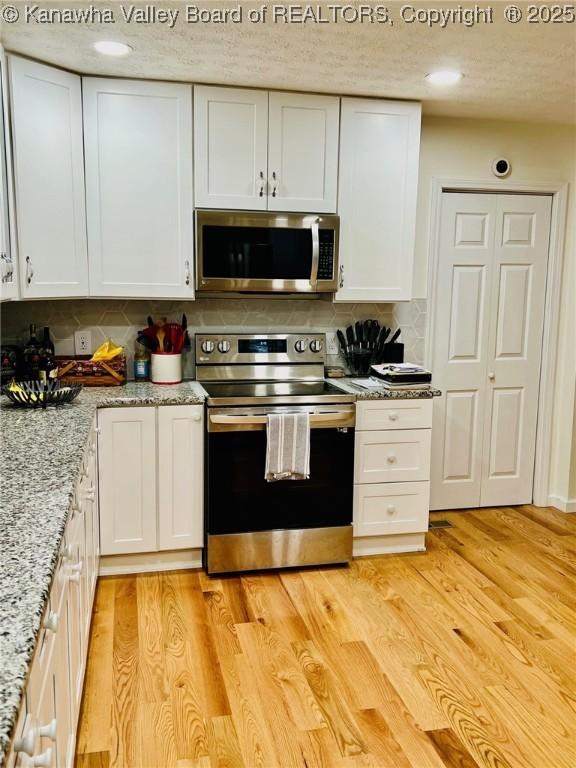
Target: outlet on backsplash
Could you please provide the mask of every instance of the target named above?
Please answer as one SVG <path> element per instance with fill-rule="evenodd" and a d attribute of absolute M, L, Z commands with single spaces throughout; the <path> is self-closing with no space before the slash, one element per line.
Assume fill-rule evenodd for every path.
<path fill-rule="evenodd" d="M 327 355 L 338 355 L 340 351 L 337 338 L 336 333 L 330 331 L 326 333 L 326 351 Z"/>
<path fill-rule="evenodd" d="M 75 352 L 76 355 L 87 355 L 92 353 L 92 331 L 82 330 L 74 332 Z"/>

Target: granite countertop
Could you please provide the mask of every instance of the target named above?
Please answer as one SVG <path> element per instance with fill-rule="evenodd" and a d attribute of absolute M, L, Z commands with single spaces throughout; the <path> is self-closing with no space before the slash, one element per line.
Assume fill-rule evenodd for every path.
<path fill-rule="evenodd" d="M 433 388 L 427 390 L 417 389 L 412 390 L 408 389 L 396 390 L 392 390 L 383 388 L 378 390 L 367 390 L 360 386 L 353 383 L 350 377 L 344 377 L 342 378 L 328 379 L 329 382 L 347 392 L 356 394 L 356 401 L 386 399 L 430 399 L 434 397 L 438 397 L 442 394 L 440 390 Z"/>
<path fill-rule="evenodd" d="M 0 448 L 0 766 L 4 759 L 15 723 L 49 592 L 71 500 L 95 411 L 99 407 L 107 407 L 199 404 L 204 402 L 205 394 L 198 382 L 186 382 L 176 385 L 158 385 L 130 382 L 124 386 L 84 389 L 71 405 L 41 410 L 15 408 L 6 398 L 2 398 L 0 410 L 1 441 Z"/>

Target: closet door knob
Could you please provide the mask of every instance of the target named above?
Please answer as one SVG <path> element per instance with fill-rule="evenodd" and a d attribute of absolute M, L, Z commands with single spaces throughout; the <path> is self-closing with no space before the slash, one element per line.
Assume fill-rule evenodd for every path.
<path fill-rule="evenodd" d="M 396 462 L 396 456 L 394 455 L 389 455 L 387 458 L 387 462 L 390 464 L 392 464 Z"/>
<path fill-rule="evenodd" d="M 490 381 L 494 381 L 495 379 L 495 373 L 493 372 L 489 372 L 488 375 L 488 377 Z"/>

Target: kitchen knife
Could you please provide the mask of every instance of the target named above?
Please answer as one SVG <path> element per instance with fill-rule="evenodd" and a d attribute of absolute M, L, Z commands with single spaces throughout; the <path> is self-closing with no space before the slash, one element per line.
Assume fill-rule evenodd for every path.
<path fill-rule="evenodd" d="M 354 331 L 353 327 L 351 325 L 346 328 L 346 336 L 349 348 L 352 348 L 355 342 Z"/>
<path fill-rule="evenodd" d="M 341 330 L 337 329 L 337 337 L 340 344 L 340 346 L 345 356 L 348 354 L 348 348 L 345 337 Z"/>
<path fill-rule="evenodd" d="M 383 326 L 380 332 L 379 338 L 377 342 L 376 356 L 376 362 L 379 363 L 381 362 L 383 356 L 383 352 L 386 340 L 390 333 L 391 329 Z"/>
<path fill-rule="evenodd" d="M 366 349 L 370 349 L 370 345 L 372 329 L 372 321 L 369 319 L 364 321 L 363 328 L 363 333 L 364 345 Z"/>
<path fill-rule="evenodd" d="M 397 340 L 401 333 L 401 329 L 398 329 L 394 334 L 388 344 L 392 344 Z"/>
<path fill-rule="evenodd" d="M 362 346 L 363 340 L 363 327 L 361 321 L 356 321 L 355 325 L 356 333 L 356 342 L 361 346 Z"/>

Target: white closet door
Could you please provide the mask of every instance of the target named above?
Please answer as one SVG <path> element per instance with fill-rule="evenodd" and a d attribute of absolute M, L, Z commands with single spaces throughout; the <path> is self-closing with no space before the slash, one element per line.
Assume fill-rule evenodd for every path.
<path fill-rule="evenodd" d="M 62 70 L 11 56 L 10 61 L 12 124 L 21 298 L 86 296 L 88 292 L 88 278 L 83 149 L 82 142 L 82 102 L 80 77 Z"/>
<path fill-rule="evenodd" d="M 195 205 L 199 208 L 209 208 L 265 210 L 267 206 L 267 143 L 268 121 L 268 92 L 255 90 L 202 86 L 194 86 L 194 177 Z"/>
<path fill-rule="evenodd" d="M 499 195 L 497 201 L 497 213 L 492 275 L 486 409 L 484 424 L 481 506 L 488 506 L 532 503 L 532 497 L 542 338 L 551 214 L 551 197 L 519 195 Z"/>
<path fill-rule="evenodd" d="M 268 178 L 268 210 L 287 211 L 336 213 L 338 154 L 339 116 L 340 101 L 338 97 L 303 94 L 270 92 L 269 99 Z"/>
<path fill-rule="evenodd" d="M 91 295 L 155 298 L 194 298 L 193 264 L 192 119 L 192 92 L 190 86 L 168 83 L 90 78 L 83 78 L 89 254 Z"/>
<path fill-rule="evenodd" d="M 550 220 L 550 199 L 545 197 L 452 193 L 443 194 L 432 363 L 434 380 L 444 394 L 434 403 L 431 509 L 445 509 L 531 502 L 538 397 L 540 356 Z"/>

